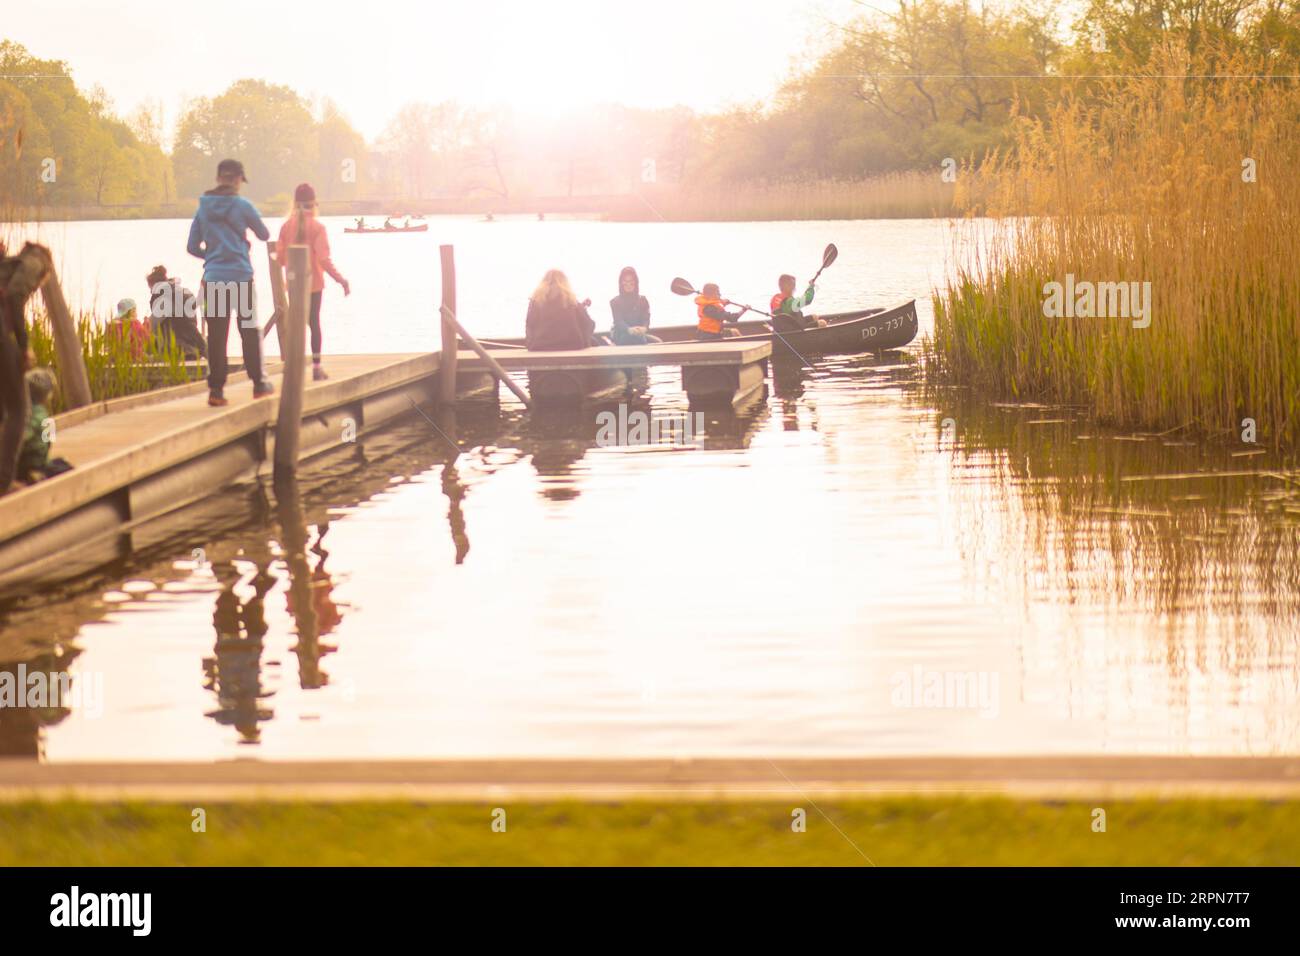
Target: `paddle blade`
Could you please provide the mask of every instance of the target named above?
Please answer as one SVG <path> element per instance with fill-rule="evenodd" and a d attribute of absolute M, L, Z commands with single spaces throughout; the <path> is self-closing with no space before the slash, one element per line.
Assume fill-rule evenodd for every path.
<path fill-rule="evenodd" d="M 826 246 L 823 257 L 822 270 L 828 267 L 838 258 L 838 248 L 832 243 Z"/>
<path fill-rule="evenodd" d="M 671 290 L 678 295 L 690 295 L 697 294 L 691 283 L 679 277 L 672 280 L 671 286 Z"/>

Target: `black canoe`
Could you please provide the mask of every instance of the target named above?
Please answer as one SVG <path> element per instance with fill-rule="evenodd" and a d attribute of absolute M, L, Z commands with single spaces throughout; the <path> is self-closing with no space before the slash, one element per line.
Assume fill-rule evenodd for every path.
<path fill-rule="evenodd" d="M 832 354 L 854 354 L 900 348 L 911 342 L 917 334 L 917 318 L 914 300 L 890 309 L 874 308 L 842 313 L 823 314 L 819 317 L 828 321 L 827 327 L 782 333 L 775 338 L 766 319 L 741 321 L 737 326 L 742 335 L 725 341 L 773 341 L 774 356 L 795 354 L 801 357 Z M 697 341 L 696 325 L 679 326 L 651 327 L 650 332 L 665 342 Z M 484 347 L 521 347 L 525 344 L 522 338 L 482 340 Z"/>

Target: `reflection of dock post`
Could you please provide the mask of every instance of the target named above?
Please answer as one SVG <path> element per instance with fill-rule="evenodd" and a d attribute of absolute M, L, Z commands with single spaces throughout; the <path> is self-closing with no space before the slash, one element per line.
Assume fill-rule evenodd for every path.
<path fill-rule="evenodd" d="M 41 288 L 43 300 L 51 323 L 58 361 L 58 370 L 67 409 L 73 409 L 91 404 L 92 398 L 81 346 L 76 327 L 66 304 L 57 275 L 54 270 L 51 257 L 48 275 Z"/>
<path fill-rule="evenodd" d="M 456 398 L 458 335 L 455 323 L 456 300 L 454 248 L 451 244 L 440 245 L 442 295 L 440 312 L 441 320 L 441 355 L 439 379 L 440 383 L 439 396 L 440 402 L 445 405 L 453 405 Z"/>
<path fill-rule="evenodd" d="M 298 641 L 292 651 L 298 656 L 300 688 L 311 689 L 322 687 L 328 682 L 319 667 L 322 653 L 319 642 L 319 623 L 314 601 L 313 580 L 307 550 L 309 536 L 306 517 L 296 477 L 290 474 L 281 474 L 273 480 L 284 560 L 289 572 L 288 596 L 291 614 L 295 624 Z"/>
<path fill-rule="evenodd" d="M 308 317 L 310 280 L 309 249 L 304 245 L 289 246 L 287 258 L 287 280 L 289 300 L 284 338 L 288 352 L 283 356 L 284 365 L 282 385 L 276 428 L 274 459 L 274 473 L 279 476 L 296 472 L 299 449 L 299 436 L 302 414 L 305 362 L 305 329 Z"/>
<path fill-rule="evenodd" d="M 452 452 L 442 469 L 442 489 L 449 502 L 448 516 L 451 534 L 456 549 L 455 564 L 462 564 L 470 549 L 465 520 L 461 504 L 467 489 L 461 480 L 456 466 L 460 453 L 457 441 L 457 421 L 455 405 L 443 405 L 434 411 L 437 426 L 451 444 Z"/>

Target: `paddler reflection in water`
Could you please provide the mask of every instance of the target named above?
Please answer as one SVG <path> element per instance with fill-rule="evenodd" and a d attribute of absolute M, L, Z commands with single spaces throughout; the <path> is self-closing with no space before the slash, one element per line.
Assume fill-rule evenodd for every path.
<path fill-rule="evenodd" d="M 825 327 L 828 322 L 815 315 L 803 316 L 802 309 L 812 303 L 816 291 L 811 281 L 802 296 L 795 297 L 796 280 L 793 275 L 786 274 L 779 277 L 779 291 L 771 299 L 770 307 L 773 328 L 778 332 L 793 332 L 816 327 Z"/>
<path fill-rule="evenodd" d="M 698 318 L 697 331 L 697 340 L 720 340 L 726 337 L 737 337 L 741 332 L 733 326 L 750 308 L 744 305 L 739 313 L 728 312 L 725 307 L 732 303 L 722 298 L 718 284 L 708 283 L 703 286 L 701 294 L 695 298 Z M 734 327 L 727 328 L 727 323 Z"/>

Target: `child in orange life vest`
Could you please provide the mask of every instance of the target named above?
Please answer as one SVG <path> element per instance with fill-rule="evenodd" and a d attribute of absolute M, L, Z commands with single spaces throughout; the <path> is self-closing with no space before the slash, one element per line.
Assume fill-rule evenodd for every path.
<path fill-rule="evenodd" d="M 717 284 L 709 283 L 703 286 L 702 293 L 695 298 L 698 318 L 697 340 L 719 340 L 740 335 L 739 329 L 723 327 L 728 323 L 734 325 L 750 309 L 746 306 L 738 313 L 727 312 L 725 308 L 730 302 L 722 298 Z"/>

